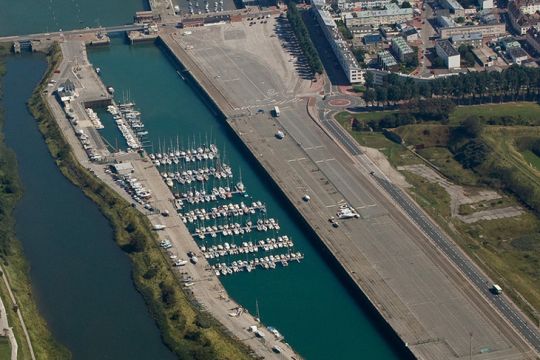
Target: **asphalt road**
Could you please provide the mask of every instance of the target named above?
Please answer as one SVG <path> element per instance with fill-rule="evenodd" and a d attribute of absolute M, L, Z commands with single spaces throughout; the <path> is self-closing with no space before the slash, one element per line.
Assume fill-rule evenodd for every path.
<path fill-rule="evenodd" d="M 35 40 L 46 38 L 50 38 L 59 36 L 64 35 L 77 35 L 82 34 L 95 33 L 99 31 L 107 33 L 115 32 L 128 31 L 138 30 L 143 29 L 144 25 L 142 24 L 131 24 L 127 25 L 123 25 L 97 28 L 79 29 L 67 31 L 63 31 L 55 32 L 12 36 L 0 37 L 0 42 L 18 41 Z"/>
<path fill-rule="evenodd" d="M 333 120 L 329 120 L 326 116 L 319 116 L 324 126 L 345 146 L 352 155 L 359 155 L 363 153 L 360 148 L 358 144 L 347 134 L 340 124 Z"/>
<path fill-rule="evenodd" d="M 375 178 L 379 184 L 405 211 L 410 217 L 437 246 L 490 301 L 500 312 L 539 353 L 540 351 L 540 336 L 538 330 L 530 326 L 528 322 L 519 314 L 514 309 L 504 297 L 490 292 L 491 282 L 480 274 L 476 267 L 469 259 L 465 258 L 457 248 L 453 241 L 440 232 L 430 219 L 426 217 L 416 204 L 412 203 L 402 190 L 385 179 L 375 176 Z"/>

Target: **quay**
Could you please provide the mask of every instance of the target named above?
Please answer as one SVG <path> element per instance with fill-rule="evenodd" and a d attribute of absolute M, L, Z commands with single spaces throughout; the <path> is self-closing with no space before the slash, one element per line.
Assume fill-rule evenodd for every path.
<path fill-rule="evenodd" d="M 341 269 L 362 292 L 384 320 L 416 358 L 433 360 L 454 359 L 535 359 L 535 352 L 508 320 L 466 276 L 405 213 L 384 190 L 374 177 L 385 177 L 364 153 L 352 156 L 332 138 L 306 100 L 318 98 L 321 86 L 299 77 L 276 32 L 285 20 L 273 19 L 266 24 L 250 27 L 244 22 L 204 28 L 193 28 L 187 36 L 182 30 L 162 31 L 159 39 L 184 69 L 206 93 L 212 103 L 221 111 L 230 127 L 315 232 Z M 339 227 L 331 226 L 330 222 L 344 201 L 354 208 L 360 217 L 339 221 Z M 281 110 L 279 118 L 269 115 L 272 108 L 278 104 Z M 463 259 L 467 258 L 455 244 L 453 250 Z M 280 140 L 276 136 L 276 129 L 281 129 L 285 135 Z"/>
<path fill-rule="evenodd" d="M 251 348 L 258 357 L 269 359 L 300 359 L 299 355 L 281 338 L 276 337 L 272 331 L 262 326 L 254 316 L 245 311 L 238 312 L 231 316 L 231 309 L 242 308 L 228 296 L 212 267 L 207 260 L 179 216 L 163 216 L 162 214 L 176 214 L 175 198 L 151 159 L 136 152 L 104 153 L 102 158 L 98 161 L 91 160 L 84 145 L 80 140 L 73 123 L 67 116 L 63 107 L 56 96 L 56 90 L 60 84 L 65 84 L 68 80 L 74 83 L 78 95 L 71 100 L 71 106 L 78 108 L 84 113 L 84 102 L 90 99 L 113 103 L 95 70 L 88 62 L 84 42 L 77 39 L 78 35 L 65 37 L 60 44 L 63 56 L 62 62 L 49 79 L 50 88 L 43 95 L 63 135 L 70 144 L 78 161 L 104 183 L 113 189 L 128 202 L 133 203 L 133 200 L 123 187 L 110 176 L 109 166 L 115 164 L 131 164 L 127 166 L 115 166 L 120 171 L 127 171 L 138 180 L 132 182 L 142 187 L 152 196 L 152 205 L 156 208 L 151 210 L 139 204 L 137 208 L 146 215 L 155 227 L 164 227 L 159 232 L 160 238 L 170 239 L 170 247 L 166 252 L 175 256 L 191 253 L 197 256 L 199 261 L 188 264 L 177 262 L 180 266 L 176 266 L 178 278 L 201 306 L 226 327 L 231 334 Z M 106 148 L 103 144 L 99 145 L 100 135 L 87 137 L 90 145 L 105 152 Z M 96 131 L 93 124 L 89 121 L 81 125 L 88 131 Z M 304 255 L 295 253 L 295 257 L 299 259 Z M 281 349 L 278 354 L 274 348 Z M 253 331 L 256 326 L 259 330 Z"/>

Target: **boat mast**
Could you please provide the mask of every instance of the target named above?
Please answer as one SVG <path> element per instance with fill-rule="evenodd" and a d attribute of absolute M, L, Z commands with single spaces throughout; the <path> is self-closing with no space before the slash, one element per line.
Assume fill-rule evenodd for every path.
<path fill-rule="evenodd" d="M 259 310 L 258 299 L 256 299 L 256 315 L 257 315 L 255 319 L 256 319 L 257 322 L 260 322 L 260 315 Z"/>

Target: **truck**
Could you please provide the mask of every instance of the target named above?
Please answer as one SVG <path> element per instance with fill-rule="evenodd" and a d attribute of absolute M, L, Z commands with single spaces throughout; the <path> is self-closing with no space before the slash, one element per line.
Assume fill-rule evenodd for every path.
<path fill-rule="evenodd" d="M 493 294 L 497 295 L 501 294 L 503 290 L 502 289 L 498 284 L 493 284 L 491 288 L 492 289 L 490 289 Z"/>
<path fill-rule="evenodd" d="M 280 115 L 280 111 L 278 106 L 274 106 L 274 109 L 273 109 L 275 117 L 279 117 Z"/>

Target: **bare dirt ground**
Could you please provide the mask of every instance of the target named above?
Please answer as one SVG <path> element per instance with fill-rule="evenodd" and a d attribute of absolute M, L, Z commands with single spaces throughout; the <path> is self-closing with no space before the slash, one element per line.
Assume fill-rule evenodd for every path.
<path fill-rule="evenodd" d="M 384 154 L 380 151 L 378 149 L 366 147 L 361 147 L 361 148 L 383 173 L 394 183 L 399 186 L 403 188 L 407 188 L 412 187 L 406 180 L 403 174 L 402 174 L 392 166 Z"/>
<path fill-rule="evenodd" d="M 481 190 L 469 188 L 457 185 L 444 178 L 432 169 L 423 164 L 417 164 L 397 167 L 401 171 L 408 171 L 421 177 L 433 183 L 436 183 L 445 189 L 450 196 L 451 216 L 457 218 L 466 223 L 473 223 L 482 220 L 492 220 L 518 216 L 522 214 L 523 210 L 517 206 L 512 206 L 496 209 L 478 211 L 468 215 L 463 215 L 459 214 L 459 209 L 461 205 L 468 205 L 493 200 L 497 200 L 503 198 L 500 194 L 492 190 Z"/>

